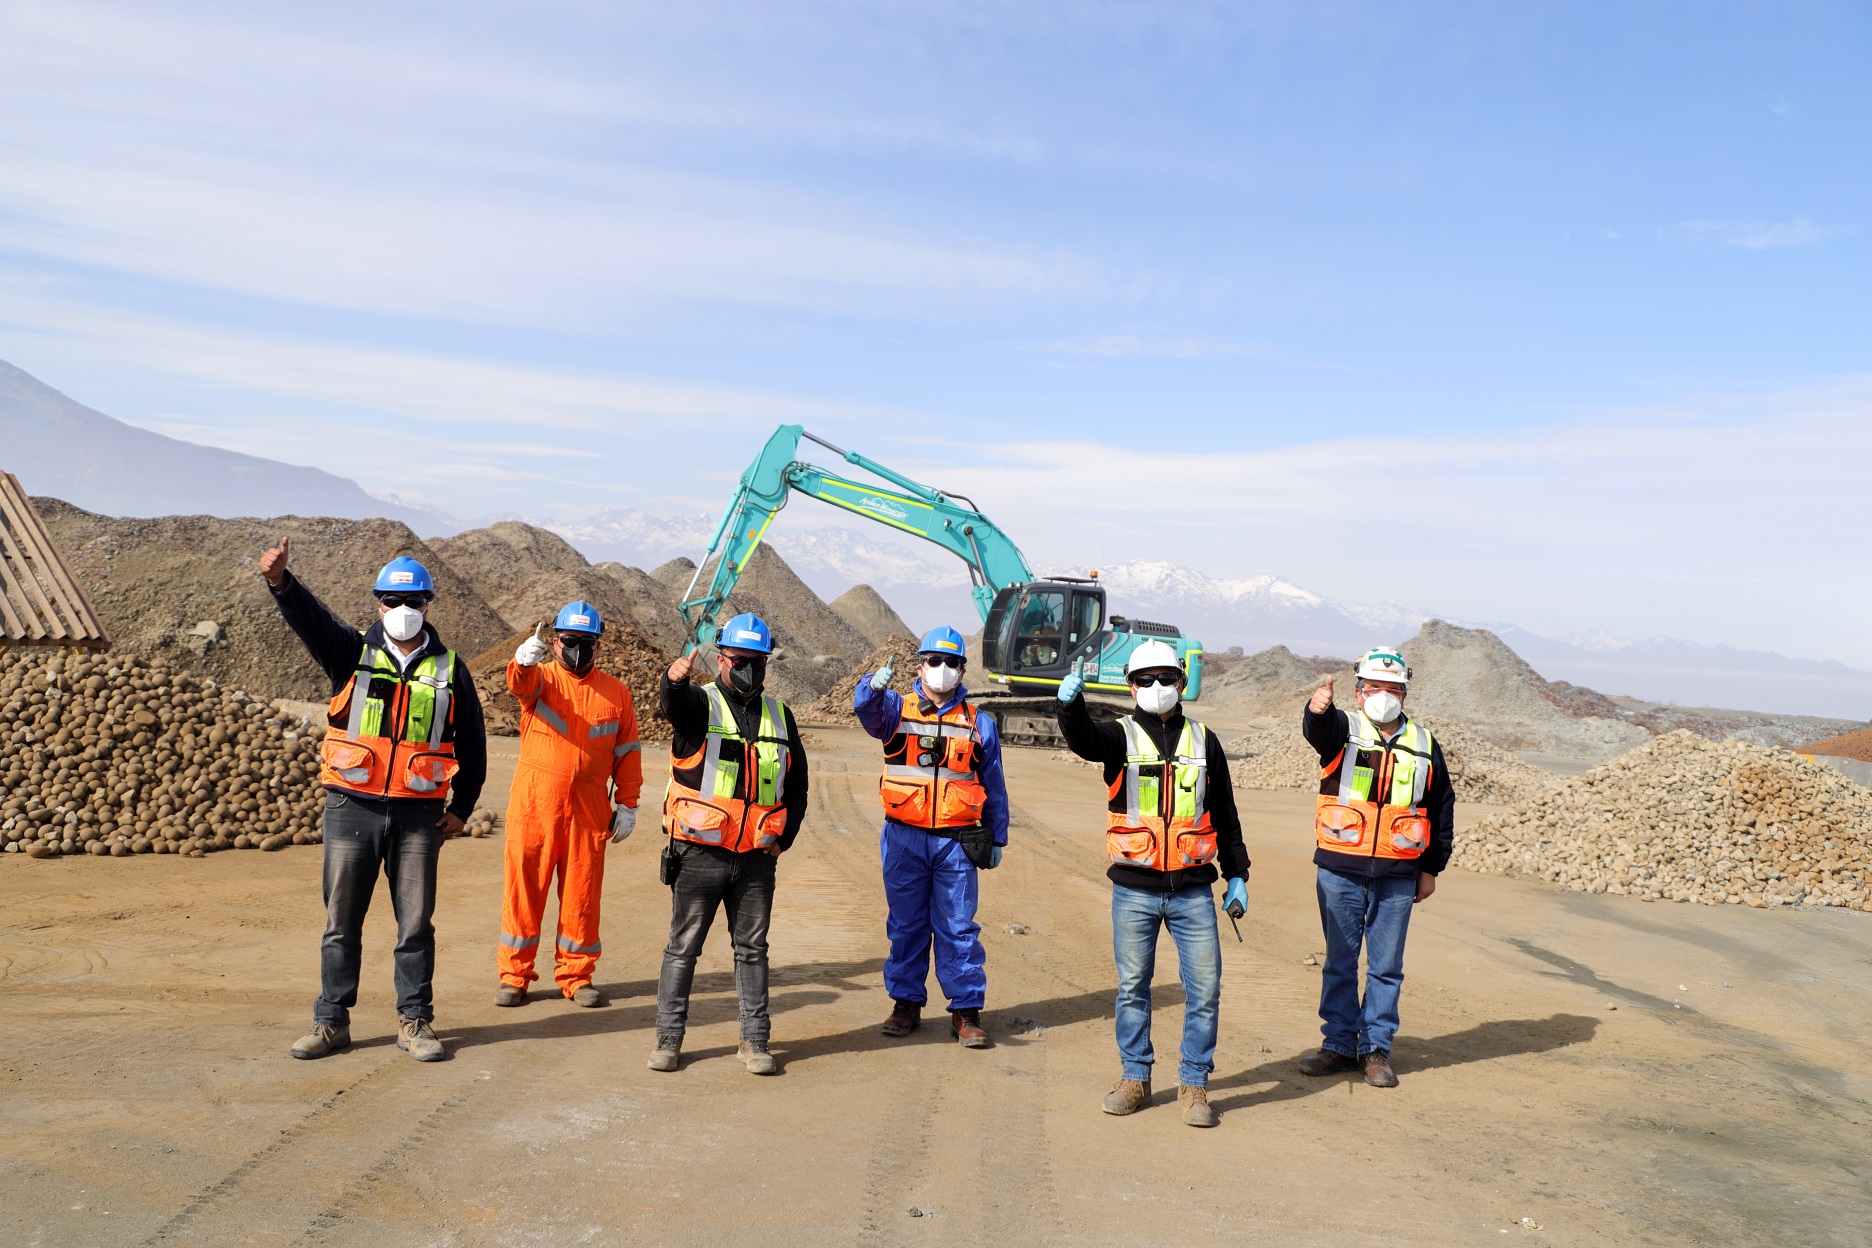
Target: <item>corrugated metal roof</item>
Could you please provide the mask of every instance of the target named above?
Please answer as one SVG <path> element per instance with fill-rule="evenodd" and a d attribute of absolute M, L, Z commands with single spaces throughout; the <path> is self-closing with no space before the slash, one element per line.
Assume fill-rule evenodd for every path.
<path fill-rule="evenodd" d="M 98 649 L 109 647 L 109 639 L 95 610 L 83 592 L 15 475 L 0 471 L 0 645 L 77 646 Z"/>

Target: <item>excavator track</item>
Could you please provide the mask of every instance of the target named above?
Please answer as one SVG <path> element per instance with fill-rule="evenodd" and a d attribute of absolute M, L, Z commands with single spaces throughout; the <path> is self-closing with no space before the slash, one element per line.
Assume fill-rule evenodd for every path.
<path fill-rule="evenodd" d="M 1003 744 L 1028 748 L 1064 750 L 1068 747 L 1057 723 L 1058 702 L 1054 697 L 1011 694 L 990 690 L 971 693 L 971 700 L 981 712 L 993 715 Z M 1115 720 L 1128 709 L 1121 704 L 1090 696 L 1086 702 L 1094 719 L 1103 721 Z"/>

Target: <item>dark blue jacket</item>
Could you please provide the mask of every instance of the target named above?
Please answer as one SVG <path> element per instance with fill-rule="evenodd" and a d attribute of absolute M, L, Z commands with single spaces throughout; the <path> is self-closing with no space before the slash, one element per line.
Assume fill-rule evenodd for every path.
<path fill-rule="evenodd" d="M 389 651 L 393 643 L 385 637 L 380 621 L 362 632 L 336 618 L 289 570 L 280 588 L 271 591 L 282 617 L 330 679 L 334 696 L 352 677 L 365 644 Z M 459 768 L 450 786 L 448 811 L 464 819 L 472 812 L 486 779 L 487 759 L 483 712 L 474 682 L 463 658 L 458 654 L 450 682 L 451 707 L 454 719 L 454 749 Z M 447 649 L 432 626 L 425 622 L 422 648 L 410 657 L 412 663 L 429 654 L 443 655 Z"/>

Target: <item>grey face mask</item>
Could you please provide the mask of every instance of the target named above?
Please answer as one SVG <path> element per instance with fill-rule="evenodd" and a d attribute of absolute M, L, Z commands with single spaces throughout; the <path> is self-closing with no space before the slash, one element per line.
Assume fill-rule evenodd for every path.
<path fill-rule="evenodd" d="M 728 676 L 728 683 L 735 692 L 743 697 L 750 696 L 759 691 L 764 685 L 765 661 L 758 661 L 747 665 L 731 667 Z"/>
<path fill-rule="evenodd" d="M 561 641 L 562 662 L 565 667 L 576 674 L 584 674 L 591 669 L 594 657 L 595 642 L 585 639 Z"/>

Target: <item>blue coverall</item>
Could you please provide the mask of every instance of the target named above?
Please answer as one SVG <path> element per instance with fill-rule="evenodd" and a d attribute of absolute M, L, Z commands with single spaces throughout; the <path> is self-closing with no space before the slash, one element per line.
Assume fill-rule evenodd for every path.
<path fill-rule="evenodd" d="M 975 918 L 978 900 L 978 873 L 957 840 L 886 818 L 880 844 L 890 949 L 884 969 L 885 984 L 893 1000 L 924 1004 L 932 943 L 938 981 L 949 1000 L 949 1011 L 980 1009 L 986 1001 L 985 953 Z M 998 731 L 992 716 L 979 715 L 976 724 L 984 757 L 978 775 L 987 794 L 981 818 L 998 847 L 1007 844 L 1008 808 Z M 894 690 L 872 690 L 868 676 L 860 680 L 854 692 L 854 711 L 868 735 L 886 743 L 898 732 L 904 700 Z M 966 687 L 958 686 L 940 706 L 942 713 L 952 711 L 967 695 Z M 919 678 L 914 691 L 921 700 L 925 695 Z"/>

